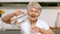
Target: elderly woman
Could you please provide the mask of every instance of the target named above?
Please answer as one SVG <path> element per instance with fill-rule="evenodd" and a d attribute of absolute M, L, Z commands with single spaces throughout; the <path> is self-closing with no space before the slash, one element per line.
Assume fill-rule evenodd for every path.
<path fill-rule="evenodd" d="M 18 23 L 21 19 L 16 21 L 15 25 L 19 24 L 20 25 L 21 33 L 22 34 L 54 34 L 54 33 L 49 27 L 46 23 L 46 22 L 38 18 L 41 18 L 39 17 L 41 13 L 42 9 L 40 5 L 36 2 L 30 2 L 28 5 L 28 10 L 27 15 L 28 13 L 28 18 L 27 18 L 21 23 L 22 22 Z M 15 17 L 17 12 L 17 15 L 19 14 L 20 15 L 22 14 L 22 11 L 20 11 L 20 14 L 19 11 L 16 12 L 8 15 L 2 19 L 4 22 L 9 23 L 12 21 L 10 20 L 14 15 Z M 7 18 L 8 17 L 10 18 Z"/>

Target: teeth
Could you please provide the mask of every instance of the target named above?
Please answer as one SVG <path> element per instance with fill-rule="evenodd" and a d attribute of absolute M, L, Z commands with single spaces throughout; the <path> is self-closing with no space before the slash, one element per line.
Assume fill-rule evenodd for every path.
<path fill-rule="evenodd" d="M 32 15 L 31 17 L 35 18 L 37 16 Z"/>

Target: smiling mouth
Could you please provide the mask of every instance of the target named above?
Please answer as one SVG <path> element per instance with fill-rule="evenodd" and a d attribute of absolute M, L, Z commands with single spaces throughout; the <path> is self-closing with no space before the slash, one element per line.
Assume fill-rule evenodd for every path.
<path fill-rule="evenodd" d="M 33 18 L 37 17 L 35 15 L 31 15 L 32 19 Z"/>

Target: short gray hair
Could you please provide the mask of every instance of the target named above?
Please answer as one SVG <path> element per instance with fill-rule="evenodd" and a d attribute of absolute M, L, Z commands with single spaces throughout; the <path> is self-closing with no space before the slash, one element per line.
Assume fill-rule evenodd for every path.
<path fill-rule="evenodd" d="M 28 7 L 27 5 L 28 9 L 31 8 L 35 8 L 41 10 L 42 10 L 42 8 L 38 2 L 29 2 Z"/>

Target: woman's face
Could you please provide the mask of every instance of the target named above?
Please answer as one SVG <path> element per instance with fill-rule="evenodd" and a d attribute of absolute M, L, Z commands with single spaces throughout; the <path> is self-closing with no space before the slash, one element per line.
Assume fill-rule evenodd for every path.
<path fill-rule="evenodd" d="M 32 22 L 33 21 L 37 20 L 38 17 L 40 13 L 40 11 L 34 8 L 30 8 L 28 12 L 29 18 Z"/>

